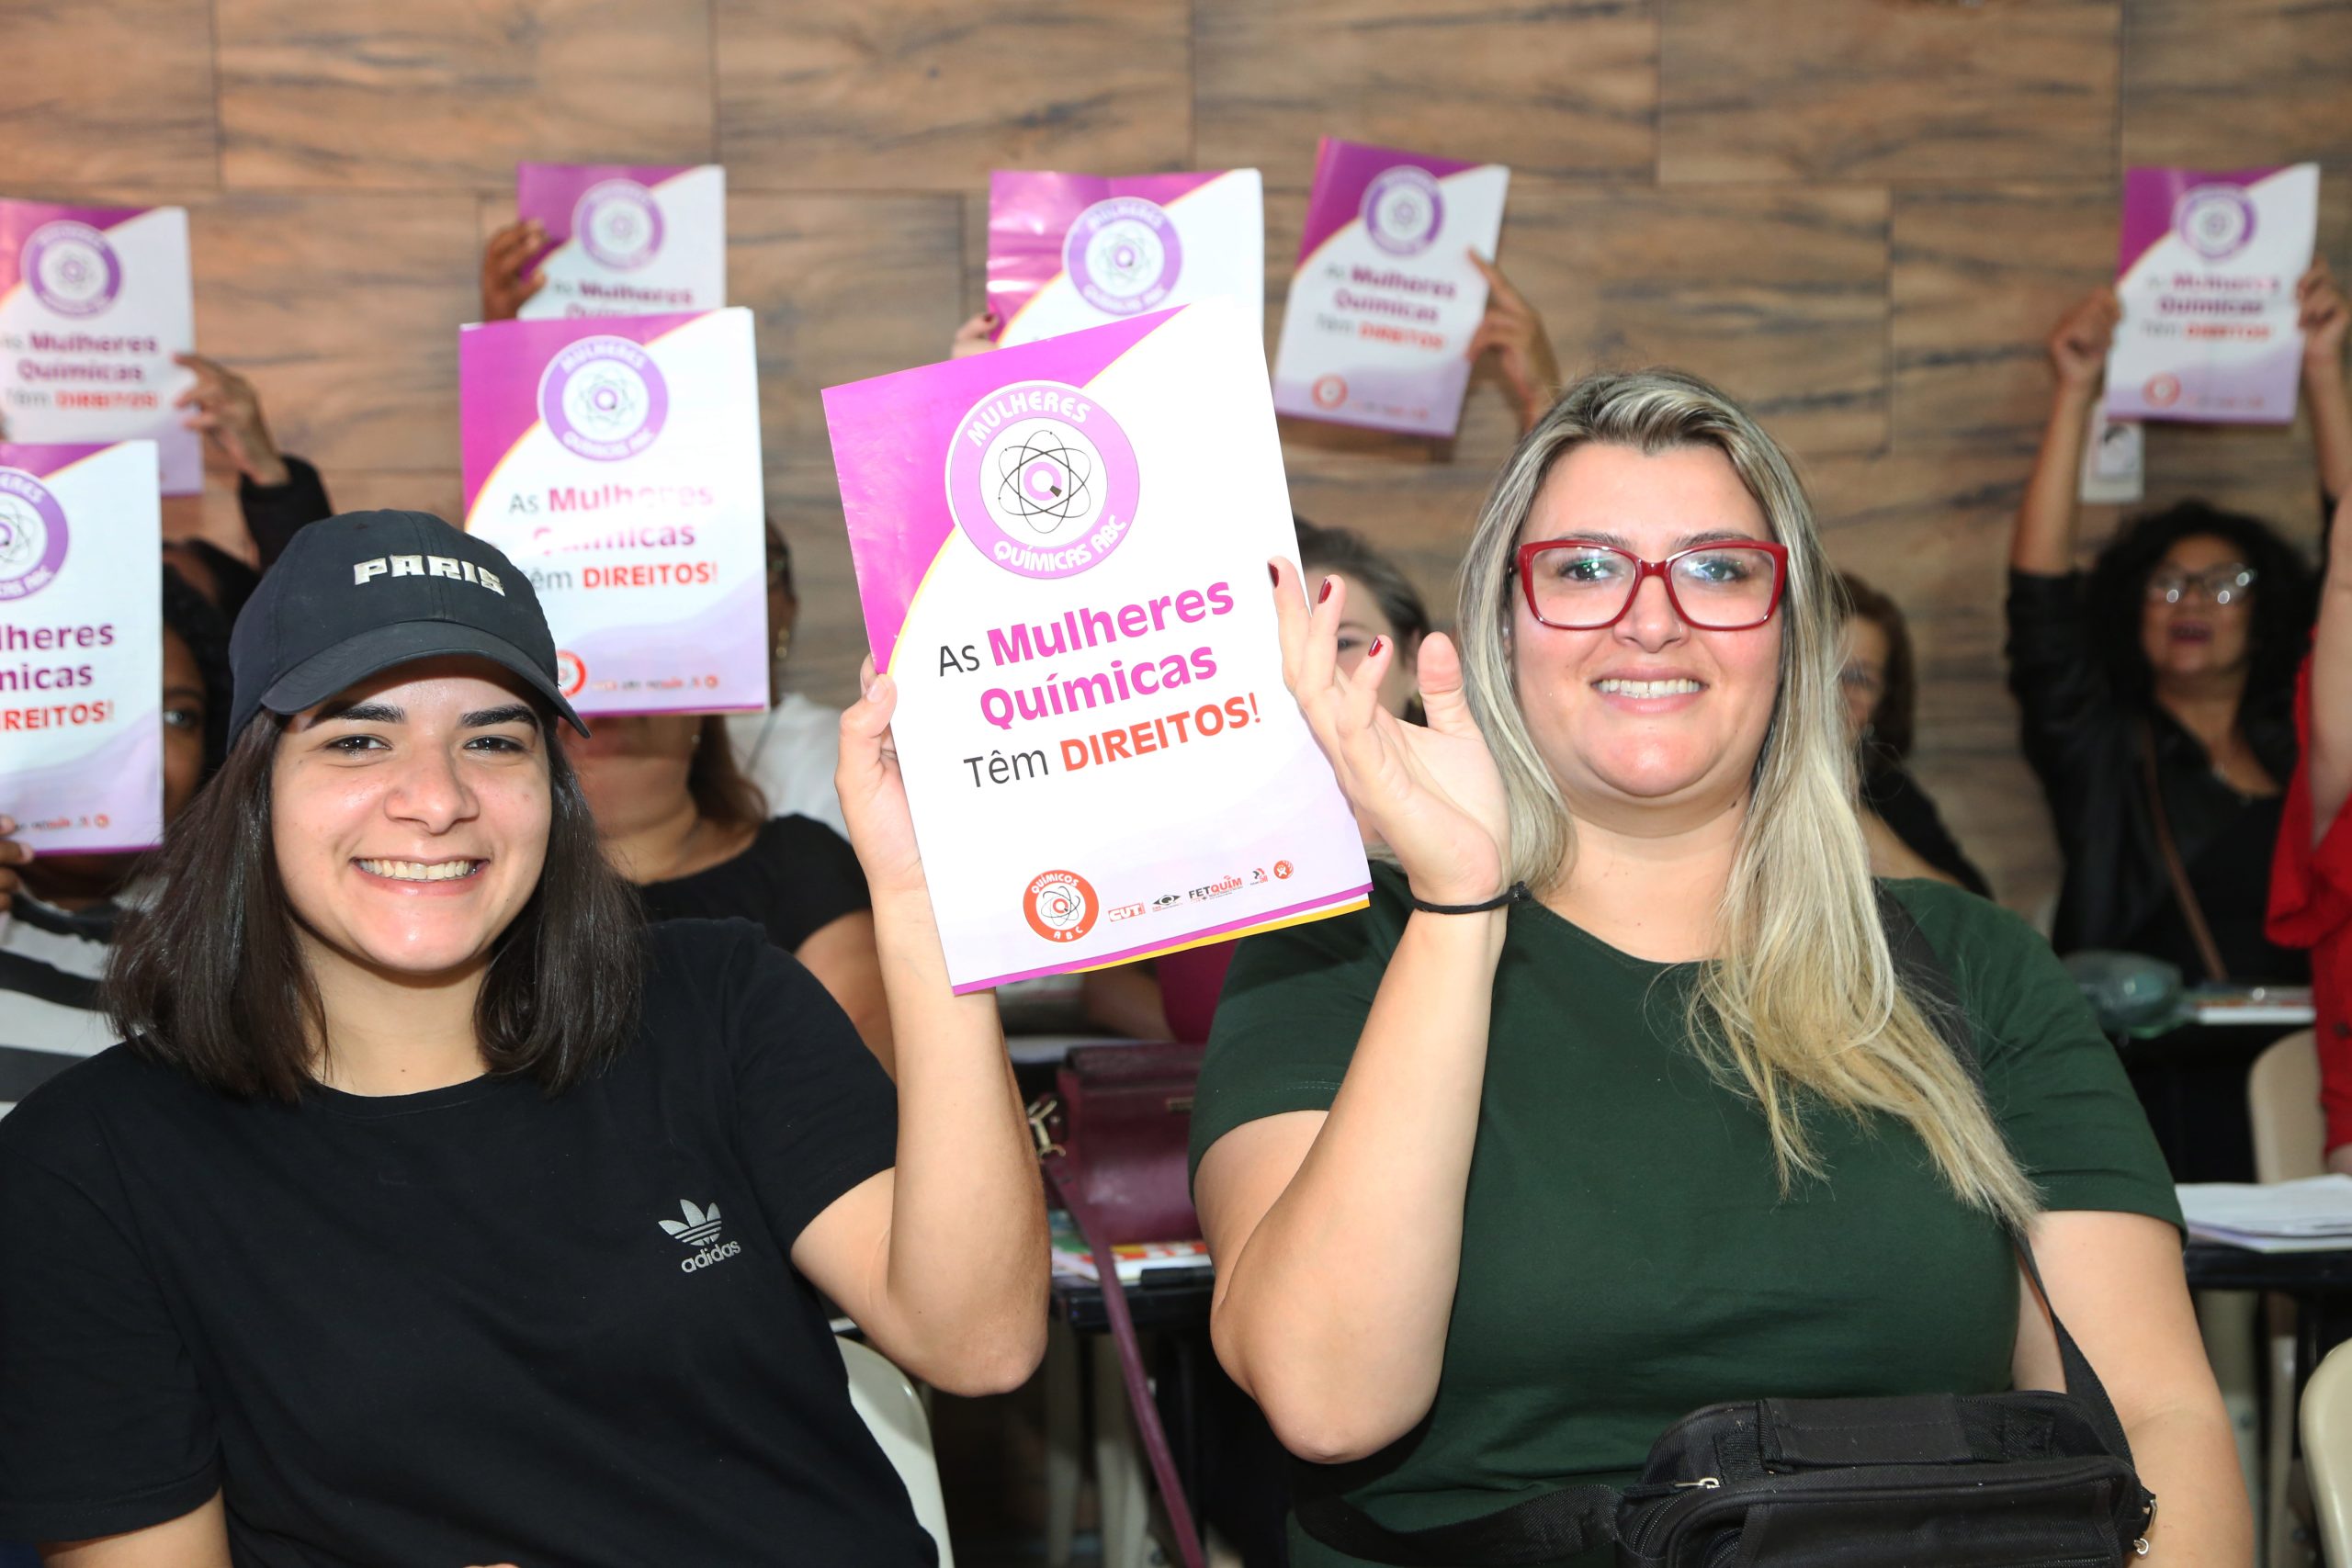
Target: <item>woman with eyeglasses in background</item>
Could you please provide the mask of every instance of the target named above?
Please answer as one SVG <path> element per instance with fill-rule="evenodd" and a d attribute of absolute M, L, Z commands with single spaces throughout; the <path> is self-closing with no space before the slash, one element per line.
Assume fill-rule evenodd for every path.
<path fill-rule="evenodd" d="M 2065 866 L 2052 938 L 2059 950 L 2119 949 L 2164 958 L 2191 981 L 2301 982 L 2309 973 L 2305 953 L 2270 942 L 2264 931 L 2271 852 L 2298 753 L 2292 707 L 2295 674 L 2315 605 L 2312 575 L 2301 554 L 2263 521 L 2196 500 L 2126 524 L 2085 574 L 2075 569 L 2078 474 L 2089 415 L 2120 308 L 2111 288 L 2102 288 L 2068 312 L 2048 343 L 2057 391 L 2013 536 L 2007 602 L 2009 683 L 2022 711 L 2024 751 L 2044 786 Z M 2352 465 L 2352 420 L 2345 417 L 2342 373 L 2325 375 L 2307 355 L 2304 379 L 2324 486 L 2340 487 Z M 2343 298 L 2323 264 L 2305 276 L 2300 289 L 2307 334 Z"/>

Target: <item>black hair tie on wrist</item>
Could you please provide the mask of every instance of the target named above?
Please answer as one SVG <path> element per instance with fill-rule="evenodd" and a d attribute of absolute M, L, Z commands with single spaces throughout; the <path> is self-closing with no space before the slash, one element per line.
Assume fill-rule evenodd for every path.
<path fill-rule="evenodd" d="M 1469 914 L 1492 911 L 1527 899 L 1532 897 L 1525 882 L 1516 882 L 1500 894 L 1484 902 L 1455 905 L 1438 904 L 1427 901 L 1408 891 L 1411 908 L 1417 911 L 1448 915 Z"/>

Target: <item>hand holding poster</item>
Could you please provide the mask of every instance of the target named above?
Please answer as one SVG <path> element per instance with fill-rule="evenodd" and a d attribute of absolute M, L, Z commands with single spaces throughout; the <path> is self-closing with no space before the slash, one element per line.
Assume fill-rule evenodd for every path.
<path fill-rule="evenodd" d="M 763 489 L 752 314 L 741 308 L 698 314 L 477 324 L 460 330 L 460 366 L 466 526 L 498 546 L 532 579 L 556 641 L 566 694 L 583 715 L 763 709 L 768 702 Z"/>
<path fill-rule="evenodd" d="M 1274 373 L 1274 404 L 1280 413 L 1403 433 L 1449 437 L 1456 431 L 1471 367 L 1465 356 L 1486 307 L 1487 285 L 1467 254 L 1496 255 L 1510 174 L 1501 164 L 1477 165 L 1324 138 L 1321 141 L 1297 268 L 1291 285 Z"/>
<path fill-rule="evenodd" d="M 0 444 L 0 814 L 17 820 L 17 838 L 39 852 L 113 852 L 150 848 L 160 840 L 163 820 L 161 549 L 156 446 L 148 440 L 106 445 Z"/>
<path fill-rule="evenodd" d="M 1264 261 L 1262 186 L 1257 169 L 1115 177 L 1047 172 L 994 171 L 990 182 L 987 297 L 1000 322 L 999 346 L 1011 346 L 1223 295 L 1240 304 L 1252 333 L 1262 337 Z"/>
<path fill-rule="evenodd" d="M 522 320 L 717 310 L 726 305 L 725 184 L 722 165 L 644 167 L 524 163 L 517 169 L 517 217 L 542 222 L 552 247 L 538 263 L 547 285 L 519 308 Z"/>
<path fill-rule="evenodd" d="M 13 441 L 41 444 L 100 444 L 147 438 L 158 446 L 164 494 L 194 494 L 202 491 L 201 438 L 186 425 L 174 400 L 195 382 L 195 375 L 174 363 L 173 355 L 194 351 L 187 215 L 183 208 L 82 208 L 0 199 L 0 421 Z"/>
<path fill-rule="evenodd" d="M 2178 168 L 2132 168 L 2126 174 L 2117 288 L 2124 310 L 2108 361 L 2105 408 L 2109 418 L 2286 424 L 2294 419 L 2301 347 L 2295 288 L 2314 255 L 2319 167 L 2307 164 L 2282 168 L 2218 173 Z"/>
<path fill-rule="evenodd" d="M 827 416 L 875 661 L 899 686 L 892 732 L 951 976 L 957 991 L 1136 958 L 1357 908 L 1370 885 L 1359 834 L 1327 763 L 1284 687 L 1265 560 L 1297 550 L 1259 344 L 1239 304 L 1223 299 L 825 391 Z"/>

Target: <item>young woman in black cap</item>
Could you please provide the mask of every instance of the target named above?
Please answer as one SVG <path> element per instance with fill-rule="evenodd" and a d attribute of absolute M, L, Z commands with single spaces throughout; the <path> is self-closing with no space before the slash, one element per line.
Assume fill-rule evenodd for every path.
<path fill-rule="evenodd" d="M 554 649 L 527 581 L 495 550 L 431 517 L 376 512 L 304 529 L 235 628 L 233 739 L 225 767 L 173 837 L 153 911 L 130 924 L 109 984 L 126 1043 L 54 1077 L 0 1125 L 0 1537 L 32 1538 L 73 1568 L 351 1564 L 931 1563 L 934 1551 L 888 1462 L 852 1409 L 819 1291 L 915 1375 L 956 1392 L 1012 1386 L 1042 1350 L 1046 1248 L 1034 1161 L 989 998 L 951 995 L 888 735 L 893 692 L 878 679 L 844 720 L 840 791 L 872 895 L 899 1048 L 898 1092 L 818 984 L 745 921 L 638 924 L 554 736 L 577 719 L 556 688 Z"/>

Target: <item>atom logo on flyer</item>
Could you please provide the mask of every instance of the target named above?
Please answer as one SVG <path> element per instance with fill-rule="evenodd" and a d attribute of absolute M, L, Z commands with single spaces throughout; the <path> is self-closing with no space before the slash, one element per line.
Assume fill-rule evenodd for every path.
<path fill-rule="evenodd" d="M 1399 256 L 1419 254 L 1434 243 L 1442 226 L 1444 205 L 1438 179 L 1418 166 L 1401 164 L 1376 175 L 1366 187 L 1360 211 L 1368 235 L 1379 248 Z"/>
<path fill-rule="evenodd" d="M 1071 225 L 1064 241 L 1063 267 L 1080 296 L 1097 308 L 1114 315 L 1133 315 L 1154 308 L 1167 299 L 1181 273 L 1183 251 L 1171 218 L 1159 205 L 1141 197 L 1117 197 L 1091 205 Z"/>
<path fill-rule="evenodd" d="M 583 193 L 574 207 L 571 229 L 589 256 L 616 270 L 634 270 L 650 262 L 660 250 L 664 231 L 661 212 L 652 193 L 634 180 L 614 178 L 599 182 Z"/>
<path fill-rule="evenodd" d="M 1049 942 L 1064 942 L 1079 941 L 1091 931 L 1102 908 L 1092 886 L 1083 877 L 1072 872 L 1057 870 L 1043 873 L 1030 882 L 1023 897 L 1023 913 L 1032 930 Z"/>
<path fill-rule="evenodd" d="M 2253 239 L 2256 224 L 2256 208 L 2244 191 L 2232 186 L 2210 185 L 2194 187 L 2183 193 L 2174 209 L 2175 232 L 2197 254 L 2209 260 L 2220 261 L 2244 249 Z"/>
<path fill-rule="evenodd" d="M 1065 383 L 1041 380 L 1013 384 L 981 400 L 959 421 L 947 458 L 946 485 L 950 510 L 965 535 L 998 565 L 1025 576 L 1049 578 L 1075 574 L 1097 563 L 1124 539 L 1134 516 L 1140 480 L 1134 448 L 1120 423 L 1091 393 Z"/>
<path fill-rule="evenodd" d="M 33 475 L 14 468 L 0 468 L 0 604 L 29 597 L 54 581 L 69 549 L 69 531 L 64 513 L 53 496 Z"/>
<path fill-rule="evenodd" d="M 45 223 L 28 236 L 19 265 L 24 283 L 41 305 L 61 315 L 85 317 L 100 314 L 113 303 L 120 289 L 122 276 L 119 259 L 102 231 L 87 224 L 66 219 Z"/>
<path fill-rule="evenodd" d="M 616 336 L 600 335 L 573 343 L 556 355 L 541 376 L 537 407 L 550 432 L 568 450 L 597 461 L 618 461 L 642 453 L 660 435 L 668 410 L 667 384 L 650 354 L 639 344 Z"/>

